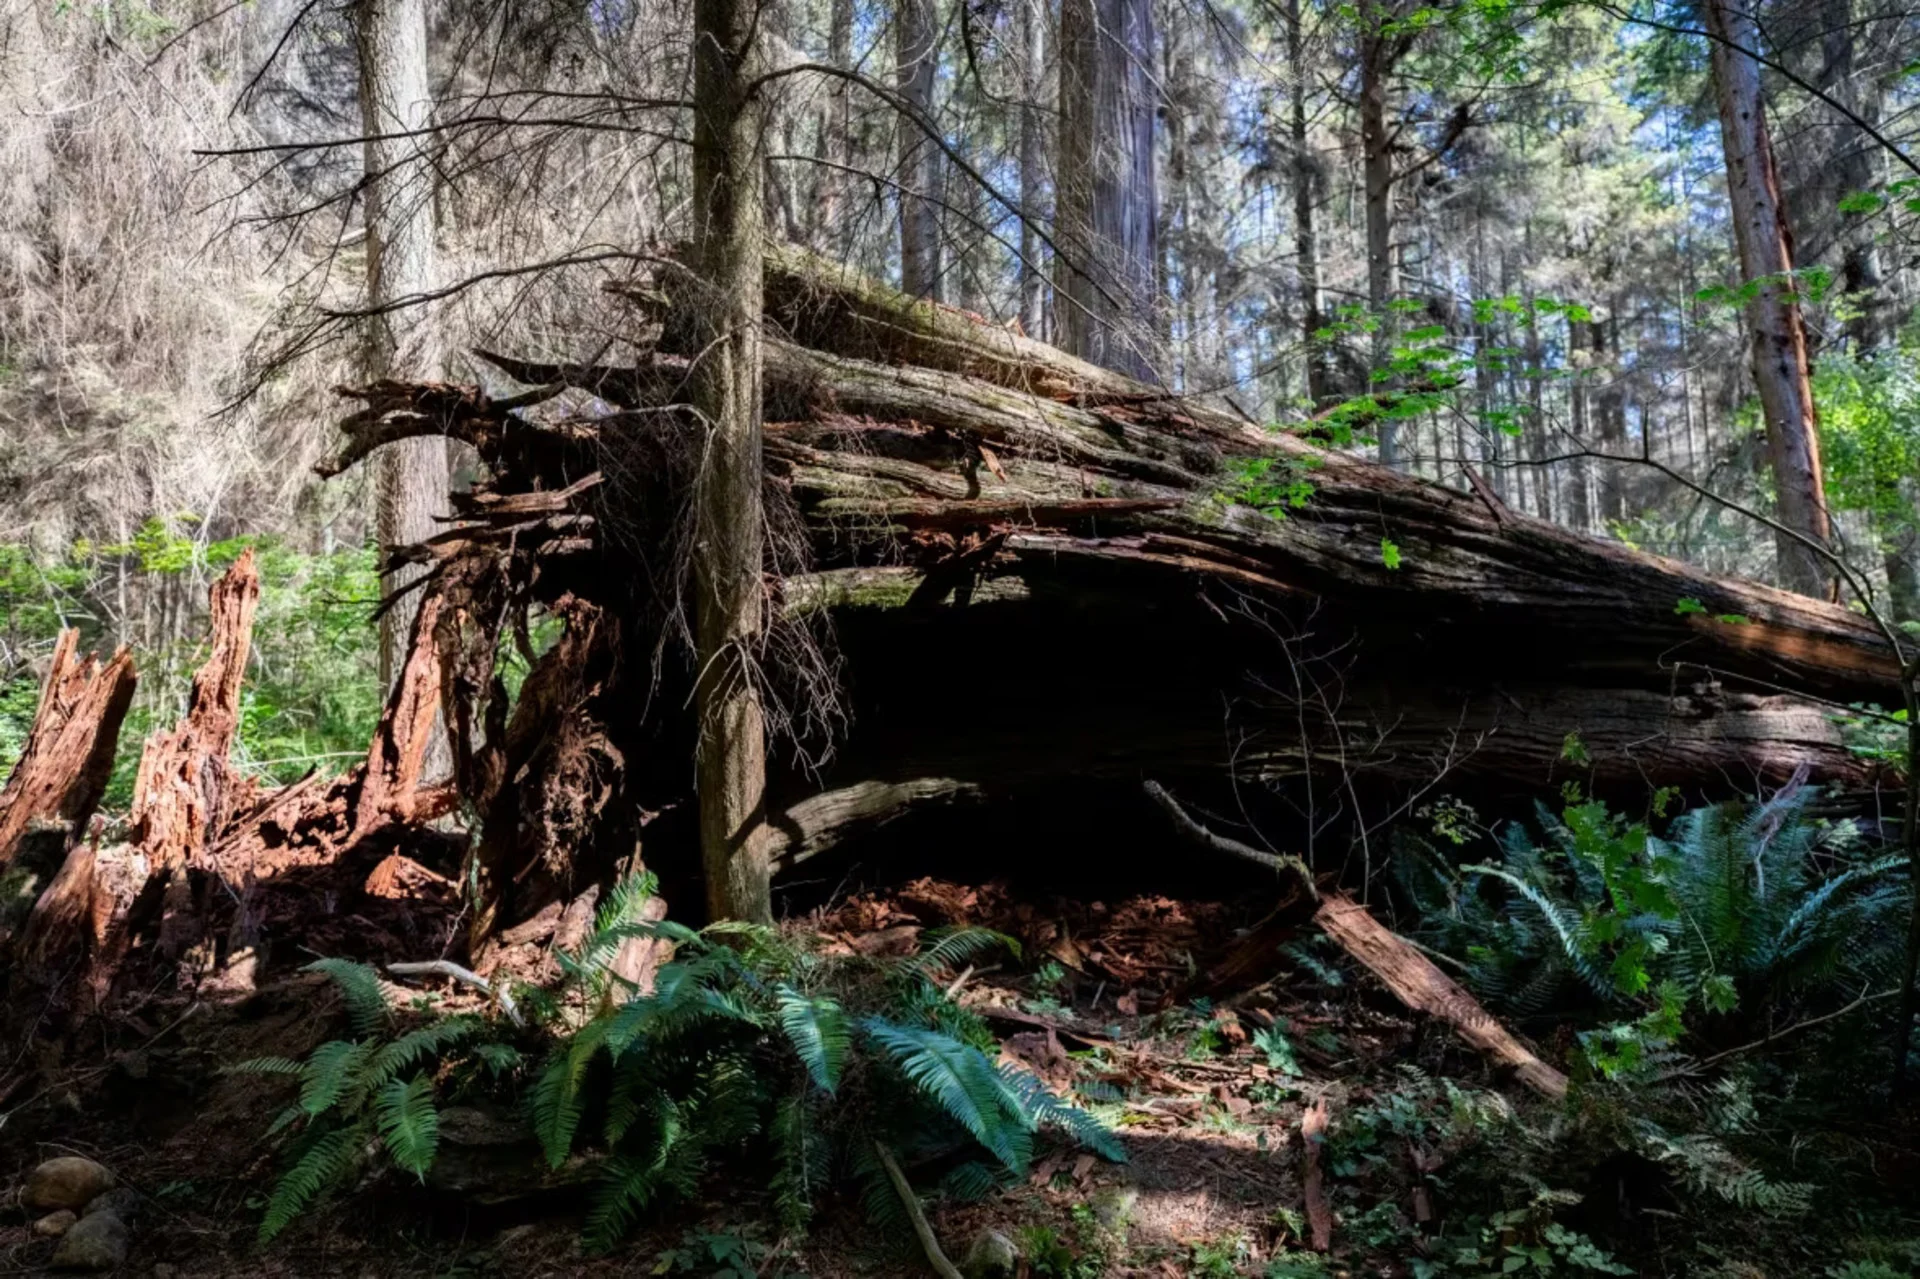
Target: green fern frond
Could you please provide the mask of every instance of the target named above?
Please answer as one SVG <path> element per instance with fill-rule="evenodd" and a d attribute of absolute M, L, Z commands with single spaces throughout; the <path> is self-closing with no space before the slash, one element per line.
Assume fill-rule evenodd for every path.
<path fill-rule="evenodd" d="M 1561 906 L 1535 885 L 1506 869 L 1485 864 L 1462 866 L 1462 873 L 1486 875 L 1504 882 L 1539 911 L 1555 935 L 1569 967 L 1598 994 L 1605 996 L 1613 994 L 1612 983 L 1606 972 L 1595 962 L 1585 946 L 1577 925 L 1568 919 Z"/>
<path fill-rule="evenodd" d="M 520 1050 L 508 1044 L 492 1042 L 475 1045 L 470 1049 L 472 1055 L 488 1068 L 489 1073 L 497 1077 L 512 1073 L 524 1063 L 525 1056 Z"/>
<path fill-rule="evenodd" d="M 424 1181 L 436 1153 L 439 1135 L 439 1119 L 431 1081 L 423 1074 L 408 1080 L 391 1080 L 374 1093 L 375 1121 L 388 1152 L 397 1166 Z"/>
<path fill-rule="evenodd" d="M 995 950 L 1005 949 L 1018 961 L 1022 953 L 1018 940 L 1006 934 L 982 927 L 963 926 L 929 932 L 924 940 L 933 942 L 906 964 L 910 969 L 925 974 L 961 966 Z"/>
<path fill-rule="evenodd" d="M 222 1068 L 222 1073 L 233 1074 L 289 1075 L 299 1075 L 304 1068 L 301 1062 L 282 1057 L 266 1056 L 247 1060 Z"/>
<path fill-rule="evenodd" d="M 275 1186 L 258 1233 L 259 1241 L 264 1244 L 278 1235 L 315 1199 L 345 1181 L 357 1160 L 364 1134 L 357 1125 L 318 1133 L 306 1143 L 294 1164 Z"/>
<path fill-rule="evenodd" d="M 584 1114 L 585 1102 L 579 1091 L 579 1080 L 585 1064 L 575 1062 L 573 1051 L 556 1052 L 535 1086 L 529 1102 L 536 1135 L 551 1167 L 559 1168 L 571 1153 L 574 1137 Z"/>
<path fill-rule="evenodd" d="M 933 1030 L 903 1027 L 876 1016 L 863 1019 L 861 1029 L 900 1069 L 906 1078 L 1014 1173 L 1023 1172 L 1031 1154 L 1030 1144 L 1025 1140 L 1027 1114 L 1021 1098 L 1012 1091 L 993 1064 L 978 1049 Z"/>
<path fill-rule="evenodd" d="M 815 1084 L 828 1094 L 835 1091 L 851 1046 L 851 1030 L 839 1003 L 824 997 L 810 998 L 782 983 L 776 989 L 779 1019 L 789 1041 Z"/>
<path fill-rule="evenodd" d="M 775 1113 L 772 1130 L 776 1168 L 771 1185 L 777 1210 L 784 1227 L 791 1232 L 800 1232 L 811 1218 L 819 1189 L 826 1181 L 829 1170 L 829 1145 L 819 1130 L 810 1099 L 800 1091 L 783 1098 Z"/>
<path fill-rule="evenodd" d="M 368 1068 L 368 1085 L 377 1089 L 402 1072 L 412 1068 L 427 1057 L 441 1053 L 478 1033 L 485 1025 L 480 1019 L 467 1015 L 457 1015 L 444 1018 L 406 1033 L 379 1048 L 373 1055 Z"/>
<path fill-rule="evenodd" d="M 372 1052 L 372 1045 L 367 1042 L 336 1040 L 322 1044 L 312 1052 L 302 1069 L 300 1105 L 309 1116 L 316 1116 L 344 1101 L 350 1101 L 364 1086 L 364 1071 Z"/>
<path fill-rule="evenodd" d="M 979 1161 L 969 1161 L 952 1169 L 941 1179 L 940 1188 L 945 1195 L 959 1202 L 979 1202 L 1007 1188 L 1008 1180 L 1006 1175 Z"/>
<path fill-rule="evenodd" d="M 323 973 L 331 979 L 340 991 L 355 1033 L 362 1036 L 372 1035 L 390 1014 L 391 1010 L 377 973 L 370 966 L 338 958 L 323 958 L 305 966 L 303 971 Z"/>
<path fill-rule="evenodd" d="M 1051 1129 L 1065 1133 L 1076 1142 L 1111 1162 L 1125 1163 L 1127 1156 L 1114 1134 L 1092 1114 L 1059 1098 L 1043 1081 L 1029 1071 L 1003 1062 L 998 1069 L 1009 1090 L 1018 1097 L 1030 1127 Z"/>

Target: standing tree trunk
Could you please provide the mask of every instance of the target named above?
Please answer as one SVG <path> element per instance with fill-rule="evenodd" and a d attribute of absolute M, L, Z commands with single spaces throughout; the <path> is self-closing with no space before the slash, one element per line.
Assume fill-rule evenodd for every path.
<path fill-rule="evenodd" d="M 1020 316 L 1022 327 L 1029 336 L 1045 341 L 1045 279 L 1041 261 L 1042 243 L 1036 228 L 1043 218 L 1045 125 L 1041 105 L 1045 74 L 1046 0 L 1016 0 L 1022 77 L 1019 146 L 1021 220 L 1020 241 Z"/>
<path fill-rule="evenodd" d="M 1154 297 L 1156 208 L 1153 136 L 1155 101 L 1149 72 L 1153 39 L 1152 0 L 1062 0 L 1059 67 L 1060 114 L 1056 190 L 1055 326 L 1061 346 L 1074 355 L 1142 380 L 1152 380 L 1151 340 Z"/>
<path fill-rule="evenodd" d="M 1367 257 L 1368 305 L 1377 325 L 1371 345 L 1372 372 L 1377 373 L 1390 359 L 1392 340 L 1388 309 L 1393 291 L 1391 248 L 1391 198 L 1393 179 L 1393 161 L 1387 123 L 1388 80 L 1395 57 L 1393 40 L 1383 31 L 1384 18 L 1375 14 L 1360 41 L 1361 87 L 1359 105 L 1362 147 Z M 1398 468 L 1401 464 L 1396 422 L 1384 418 L 1378 425 L 1379 456 L 1382 465 Z"/>
<path fill-rule="evenodd" d="M 438 377 L 439 349 L 418 299 L 434 287 L 436 272 L 432 170 L 424 151 L 433 109 L 428 82 L 425 0 L 361 0 L 356 15 L 363 134 L 368 311 L 362 356 L 365 379 Z M 387 444 L 375 457 L 376 535 L 384 552 L 427 539 L 440 530 L 434 519 L 449 508 L 450 474 L 445 440 L 420 438 Z M 418 600 L 412 593 L 383 615 L 380 626 L 380 670 L 383 689 L 391 689 L 403 666 Z M 450 763 L 443 733 L 436 733 L 429 772 L 444 773 Z M 389 590 L 401 589 L 425 570 L 411 566 L 398 569 L 385 581 Z"/>
<path fill-rule="evenodd" d="M 942 271 L 939 209 L 938 205 L 940 154 L 919 122 L 903 117 L 897 121 L 902 292 L 939 301 Z M 896 84 L 899 92 L 924 121 L 932 119 L 937 65 L 936 36 L 932 0 L 901 0 L 896 12 Z"/>
<path fill-rule="evenodd" d="M 1292 155 L 1296 267 L 1302 306 L 1302 335 L 1306 358 L 1305 376 L 1309 398 L 1316 409 L 1326 404 L 1333 396 L 1326 343 L 1318 334 L 1326 325 L 1324 296 L 1321 281 L 1316 218 L 1321 189 L 1320 167 L 1311 149 L 1308 125 L 1307 81 L 1308 75 L 1300 0 L 1289 0 L 1287 41 L 1290 85 L 1290 139 Z"/>
<path fill-rule="evenodd" d="M 691 408 L 705 428 L 707 456 L 694 493 L 693 565 L 698 672 L 695 697 L 700 729 L 696 766 L 701 844 L 710 917 L 766 921 L 772 917 L 765 842 L 756 835 L 764 816 L 765 736 L 755 656 L 765 602 L 762 584 L 761 337 L 764 244 L 761 106 L 750 94 L 759 7 L 748 0 L 696 0 L 694 41 L 695 101 L 693 144 L 694 255 L 703 291 L 694 308 L 696 362 L 690 376 Z"/>
<path fill-rule="evenodd" d="M 1747 308 L 1754 374 L 1761 401 L 1776 492 L 1776 518 L 1787 531 L 1776 534 L 1776 561 L 1782 586 L 1816 597 L 1831 594 L 1835 580 L 1831 566 L 1800 537 L 1823 547 L 1829 544 L 1830 532 L 1804 330 L 1796 293 L 1791 247 L 1762 100 L 1759 64 L 1751 53 L 1759 44 L 1758 26 L 1746 0 L 1708 0 L 1704 6 L 1742 281 L 1758 288 Z"/>
<path fill-rule="evenodd" d="M 849 82 L 835 77 L 826 86 L 821 140 L 828 165 L 823 168 L 815 248 L 845 258 L 850 248 L 851 138 L 851 99 Z M 831 0 L 829 16 L 828 60 L 832 66 L 847 70 L 853 70 L 853 0 Z"/>

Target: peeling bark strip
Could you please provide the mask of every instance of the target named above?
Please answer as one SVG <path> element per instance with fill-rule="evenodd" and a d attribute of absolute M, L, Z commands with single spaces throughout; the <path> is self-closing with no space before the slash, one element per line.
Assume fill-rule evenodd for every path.
<path fill-rule="evenodd" d="M 34 719 L 21 754 L 0 795 L 0 870 L 12 862 L 22 837 L 36 819 L 53 819 L 68 824 L 68 849 L 76 845 L 109 780 L 118 734 L 135 689 L 136 679 L 132 657 L 124 647 L 103 665 L 97 655 L 78 657 L 79 631 L 68 629 L 58 636 Z"/>

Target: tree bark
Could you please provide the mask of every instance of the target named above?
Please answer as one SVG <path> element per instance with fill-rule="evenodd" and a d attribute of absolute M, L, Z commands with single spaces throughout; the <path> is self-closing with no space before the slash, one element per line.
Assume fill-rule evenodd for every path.
<path fill-rule="evenodd" d="M 1359 48 L 1361 82 L 1359 100 L 1366 235 L 1368 304 L 1377 326 L 1371 340 L 1371 372 L 1376 374 L 1387 364 L 1391 354 L 1393 322 L 1389 310 L 1394 291 L 1391 237 L 1391 204 L 1393 180 L 1393 161 L 1387 121 L 1388 80 L 1398 56 L 1399 37 L 1387 34 L 1382 14 L 1369 13 L 1362 19 L 1369 24 L 1362 33 Z M 1402 464 L 1396 422 L 1383 419 L 1376 428 L 1381 465 L 1398 469 Z"/>
<path fill-rule="evenodd" d="M 1305 378 L 1310 402 L 1317 409 L 1330 402 L 1333 392 L 1325 340 L 1318 335 L 1326 325 L 1317 233 L 1317 210 L 1322 188 L 1320 165 L 1311 148 L 1308 124 L 1307 82 L 1308 74 L 1300 0 L 1288 0 L 1289 122 L 1292 165 L 1296 262 L 1302 311 L 1302 337 L 1306 358 Z"/>
<path fill-rule="evenodd" d="M 97 656 L 78 657 L 79 631 L 66 629 L 57 640 L 34 719 L 20 755 L 0 795 L 0 872 L 11 863 L 22 838 L 36 820 L 57 820 L 67 825 L 66 845 L 69 851 L 77 844 L 109 780 L 119 731 L 132 699 L 136 682 L 132 657 L 123 647 L 104 665 Z"/>
<path fill-rule="evenodd" d="M 942 246 L 940 230 L 940 154 L 919 122 L 902 117 L 896 121 L 898 145 L 899 219 L 902 291 L 913 297 L 939 301 L 942 291 Z M 895 11 L 896 61 L 896 88 L 924 121 L 932 121 L 938 62 L 937 37 L 932 0 L 901 0 Z"/>
<path fill-rule="evenodd" d="M 1016 0 L 1022 96 L 1019 108 L 1019 170 L 1021 210 L 1019 288 L 1019 312 L 1024 335 L 1044 341 L 1048 336 L 1045 323 L 1046 277 L 1039 227 L 1045 223 L 1045 123 L 1042 101 L 1045 79 L 1047 14 L 1045 0 Z"/>
<path fill-rule="evenodd" d="M 851 244 L 850 225 L 852 180 L 851 113 L 851 85 L 846 80 L 835 78 L 826 86 L 822 132 L 825 155 L 830 164 L 822 172 L 816 241 L 813 247 L 844 259 Z M 828 62 L 835 67 L 853 71 L 854 0 L 830 0 L 829 15 Z"/>
<path fill-rule="evenodd" d="M 1764 110 L 1759 65 L 1752 54 L 1761 40 L 1749 0 L 1707 0 L 1703 8 L 1720 117 L 1729 192 L 1743 285 L 1757 290 L 1747 306 L 1753 369 L 1764 415 L 1779 523 L 1792 532 L 1776 535 L 1776 567 L 1782 584 L 1805 595 L 1829 596 L 1836 578 L 1830 564 L 1800 538 L 1824 549 L 1831 537 L 1804 328 L 1798 301 L 1791 246 Z"/>
<path fill-rule="evenodd" d="M 750 86 L 757 55 L 757 7 L 747 0 L 695 0 L 695 99 L 693 155 L 694 256 L 703 292 L 693 318 L 698 351 L 690 376 L 690 401 L 705 451 L 693 498 L 693 557 L 699 738 L 696 761 L 700 837 L 709 913 L 715 919 L 770 920 L 769 867 L 760 830 L 764 817 L 765 729 L 758 680 L 758 646 L 764 607 L 761 490 L 761 331 L 764 243 L 760 182 L 763 123 Z"/>
<path fill-rule="evenodd" d="M 433 171 L 426 152 L 433 107 L 427 72 L 426 0 L 359 0 L 356 16 L 364 154 L 364 193 L 368 309 L 361 363 L 367 381 L 407 376 L 438 377 L 440 354 L 432 326 L 418 299 L 434 287 L 437 273 L 434 231 Z M 450 472 L 445 440 L 416 439 L 392 444 L 375 457 L 376 533 L 384 551 L 422 541 L 439 530 L 434 518 L 448 511 Z M 404 664 L 417 600 L 411 595 L 384 614 L 380 629 L 380 668 L 383 687 L 393 688 Z M 386 579 L 390 590 L 406 586 L 418 573 L 402 565 Z M 429 767 L 444 774 L 448 759 L 443 737 L 437 739 Z"/>
<path fill-rule="evenodd" d="M 1150 76 L 1153 29 L 1152 0 L 1062 0 L 1059 47 L 1059 132 L 1056 188 L 1055 328 L 1064 351 L 1141 380 L 1152 379 L 1151 314 L 1154 304 L 1156 206 L 1153 134 L 1155 105 Z"/>

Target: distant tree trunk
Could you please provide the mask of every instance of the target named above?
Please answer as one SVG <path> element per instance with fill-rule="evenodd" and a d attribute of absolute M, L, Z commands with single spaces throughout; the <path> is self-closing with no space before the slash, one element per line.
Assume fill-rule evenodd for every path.
<path fill-rule="evenodd" d="M 694 307 L 696 361 L 691 374 L 690 404 L 707 432 L 707 456 L 694 493 L 693 561 L 698 679 L 694 696 L 701 729 L 696 764 L 700 832 L 709 912 L 712 918 L 771 919 L 769 872 L 760 827 L 764 816 L 765 732 L 753 651 L 762 626 L 761 391 L 764 222 L 761 190 L 763 127 L 758 99 L 750 95 L 760 7 L 750 0 L 696 0 L 694 15 L 693 217 L 695 262 L 703 293 Z"/>
<path fill-rule="evenodd" d="M 1296 267 L 1302 307 L 1302 336 L 1306 359 L 1305 375 L 1309 401 L 1317 408 L 1332 400 L 1333 391 L 1325 340 L 1317 336 L 1326 325 L 1317 236 L 1317 208 L 1321 193 L 1321 170 L 1309 142 L 1307 88 L 1309 69 L 1307 63 L 1300 0 L 1288 0 L 1287 18 L 1290 112 L 1289 125 L 1292 165 Z"/>
<path fill-rule="evenodd" d="M 899 180 L 902 186 L 899 202 L 902 290 L 911 296 L 939 299 L 941 287 L 941 243 L 938 199 L 941 155 L 917 122 L 903 118 L 897 122 Z M 901 0 L 895 11 L 896 57 L 896 88 L 924 119 L 932 118 L 937 67 L 936 34 L 932 0 Z"/>
<path fill-rule="evenodd" d="M 1776 494 L 1776 518 L 1785 528 L 1821 546 L 1829 545 L 1830 533 L 1804 329 L 1795 291 L 1790 233 L 1785 219 L 1763 106 L 1759 65 L 1749 52 L 1760 44 L 1757 24 L 1745 0 L 1706 0 L 1704 10 L 1720 116 L 1730 199 L 1743 282 L 1759 286 L 1747 308 L 1753 368 L 1764 417 Z M 1815 596 L 1829 595 L 1835 578 L 1828 562 L 1794 536 L 1776 534 L 1776 560 L 1781 584 L 1792 590 Z"/>
<path fill-rule="evenodd" d="M 851 87 L 846 80 L 835 78 L 826 85 L 822 138 L 827 166 L 824 173 L 818 213 L 821 228 L 816 247 L 845 257 L 850 244 L 848 196 L 851 189 Z M 829 16 L 828 61 L 835 67 L 852 70 L 853 0 L 831 0 Z"/>
<path fill-rule="evenodd" d="M 362 359 L 365 379 L 439 377 L 439 347 L 421 308 L 407 303 L 433 289 L 436 275 L 432 170 L 425 156 L 432 111 L 427 71 L 425 0 L 361 0 L 356 16 L 365 170 L 364 194 L 368 310 L 379 312 L 366 321 Z M 440 530 L 433 519 L 449 508 L 450 474 L 445 440 L 422 438 L 387 444 L 375 457 L 376 534 L 383 551 L 425 540 Z M 380 668 L 383 688 L 390 689 L 404 665 L 418 600 L 411 595 L 383 616 L 380 626 Z M 444 772 L 449 762 L 443 733 L 436 732 L 430 755 L 432 773 Z M 404 586 L 424 570 L 409 566 L 385 579 L 389 591 Z"/>
<path fill-rule="evenodd" d="M 1596 383 L 1592 398 L 1591 411 L 1600 451 L 1618 456 L 1625 449 L 1626 425 L 1624 388 L 1620 381 L 1618 316 L 1620 303 L 1616 297 L 1612 302 L 1605 320 L 1595 320 L 1590 327 Z M 1625 467 L 1622 463 L 1598 462 L 1597 466 L 1599 506 L 1598 519 L 1602 528 L 1626 518 Z"/>
<path fill-rule="evenodd" d="M 1055 328 L 1062 348 L 1115 371 L 1146 379 L 1153 377 L 1149 340 L 1155 271 L 1154 95 L 1149 74 L 1153 34 L 1152 0 L 1062 0 L 1059 58 L 1059 132 L 1056 190 Z"/>
<path fill-rule="evenodd" d="M 1845 329 L 1857 353 L 1874 352 L 1888 339 L 1888 307 L 1874 222 L 1857 216 L 1842 224 L 1842 283 L 1855 309 Z M 1862 77 L 1856 67 L 1854 0 L 1825 0 L 1820 9 L 1822 64 L 1819 80 L 1824 91 L 1866 123 L 1877 126 L 1881 115 L 1883 93 L 1877 80 Z M 1874 180 L 1873 162 L 1878 147 L 1854 119 L 1837 111 L 1829 111 L 1837 145 L 1830 161 L 1831 184 L 1821 184 L 1835 200 L 1871 188 Z"/>
<path fill-rule="evenodd" d="M 1372 365 L 1376 371 L 1388 362 L 1392 347 L 1392 325 L 1388 310 L 1394 290 L 1391 232 L 1391 201 L 1393 182 L 1392 140 L 1387 125 L 1389 75 L 1409 45 L 1404 35 L 1389 34 L 1384 13 L 1369 13 L 1359 44 L 1361 84 L 1359 105 L 1366 228 L 1368 307 L 1379 323 L 1371 345 Z M 1380 462 L 1395 468 L 1402 465 L 1396 423 L 1383 419 L 1378 428 Z"/>
<path fill-rule="evenodd" d="M 1045 126 L 1041 104 L 1046 60 L 1046 0 L 1017 0 L 1022 86 L 1019 139 L 1019 171 L 1021 208 L 1019 313 L 1023 329 L 1030 336 L 1045 340 L 1045 275 L 1041 260 L 1043 249 L 1037 229 L 1044 216 L 1045 158 Z"/>

